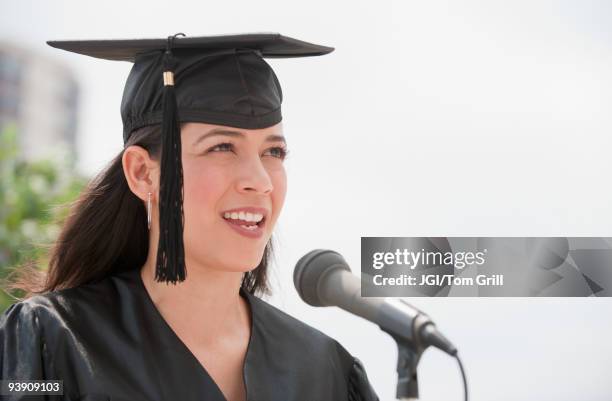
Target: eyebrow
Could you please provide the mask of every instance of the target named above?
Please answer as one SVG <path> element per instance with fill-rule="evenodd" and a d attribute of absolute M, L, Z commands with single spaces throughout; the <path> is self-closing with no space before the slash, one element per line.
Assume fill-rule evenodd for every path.
<path fill-rule="evenodd" d="M 217 136 L 223 136 L 244 138 L 245 136 L 243 132 L 222 128 L 216 128 L 200 136 L 193 144 L 193 147 L 197 145 L 205 139 L 210 137 Z M 279 141 L 286 144 L 285 136 L 272 134 L 265 138 L 265 142 L 275 142 Z"/>

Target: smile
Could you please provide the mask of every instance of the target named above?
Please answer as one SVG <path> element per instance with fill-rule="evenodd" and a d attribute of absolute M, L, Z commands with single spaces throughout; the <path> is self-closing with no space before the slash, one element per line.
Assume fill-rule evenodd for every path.
<path fill-rule="evenodd" d="M 238 233 L 249 238 L 258 238 L 262 236 L 264 232 L 264 228 L 266 221 L 266 217 L 268 213 L 267 209 L 252 207 L 245 207 L 247 208 L 233 209 L 222 212 L 222 217 L 229 226 Z"/>

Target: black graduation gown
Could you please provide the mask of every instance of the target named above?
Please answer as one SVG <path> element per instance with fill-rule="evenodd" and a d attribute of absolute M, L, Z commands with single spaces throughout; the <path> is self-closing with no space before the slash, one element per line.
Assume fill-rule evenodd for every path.
<path fill-rule="evenodd" d="M 199 362 L 163 319 L 146 291 L 138 270 L 119 272 L 95 283 L 35 296 L 10 306 L 0 319 L 0 370 L 3 379 L 22 380 L 47 379 L 63 380 L 63 396 L 22 396 L 8 399 L 56 400 L 169 401 L 226 401 L 221 391 Z M 248 300 L 251 308 L 252 328 L 243 370 L 248 401 L 379 401 L 369 382 L 363 365 L 335 340 L 241 289 L 240 294 Z"/>

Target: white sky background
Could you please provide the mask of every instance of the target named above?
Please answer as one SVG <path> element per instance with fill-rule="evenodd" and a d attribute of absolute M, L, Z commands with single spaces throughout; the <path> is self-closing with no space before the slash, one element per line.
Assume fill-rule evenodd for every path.
<path fill-rule="evenodd" d="M 395 399 L 396 351 L 394 342 L 374 325 L 335 309 L 316 309 L 301 303 L 292 285 L 292 270 L 299 257 L 314 248 L 329 248 L 341 252 L 358 273 L 361 236 L 612 236 L 612 192 L 610 186 L 612 134 L 612 3 L 603 1 L 338 2 L 238 1 L 226 2 L 78 1 L 5 1 L 0 18 L 0 34 L 73 67 L 84 92 L 79 130 L 80 169 L 90 174 L 99 171 L 123 147 L 119 103 L 130 64 L 109 62 L 69 54 L 44 46 L 47 39 L 162 37 L 181 31 L 191 36 L 227 33 L 272 31 L 337 48 L 328 57 L 271 61 L 284 89 L 284 126 L 291 154 L 287 162 L 290 188 L 277 233 L 278 262 L 272 278 L 277 292 L 270 302 L 339 340 L 351 353 L 362 360 L 382 401 Z M 413 304 L 428 313 L 459 349 L 467 370 L 472 400 L 605 401 L 612 399 L 610 372 L 612 368 L 612 300 L 608 299 L 409 299 Z M 462 400 L 462 389 L 457 364 L 437 350 L 427 350 L 418 368 L 421 400 Z"/>

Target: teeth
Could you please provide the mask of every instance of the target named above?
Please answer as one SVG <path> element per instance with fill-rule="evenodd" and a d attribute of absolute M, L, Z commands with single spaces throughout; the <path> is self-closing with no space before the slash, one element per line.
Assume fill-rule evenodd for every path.
<path fill-rule="evenodd" d="M 240 211 L 241 212 L 225 212 L 224 214 L 224 218 L 237 220 L 238 219 L 248 222 L 253 222 L 257 223 L 261 221 L 263 218 L 263 214 Z"/>

